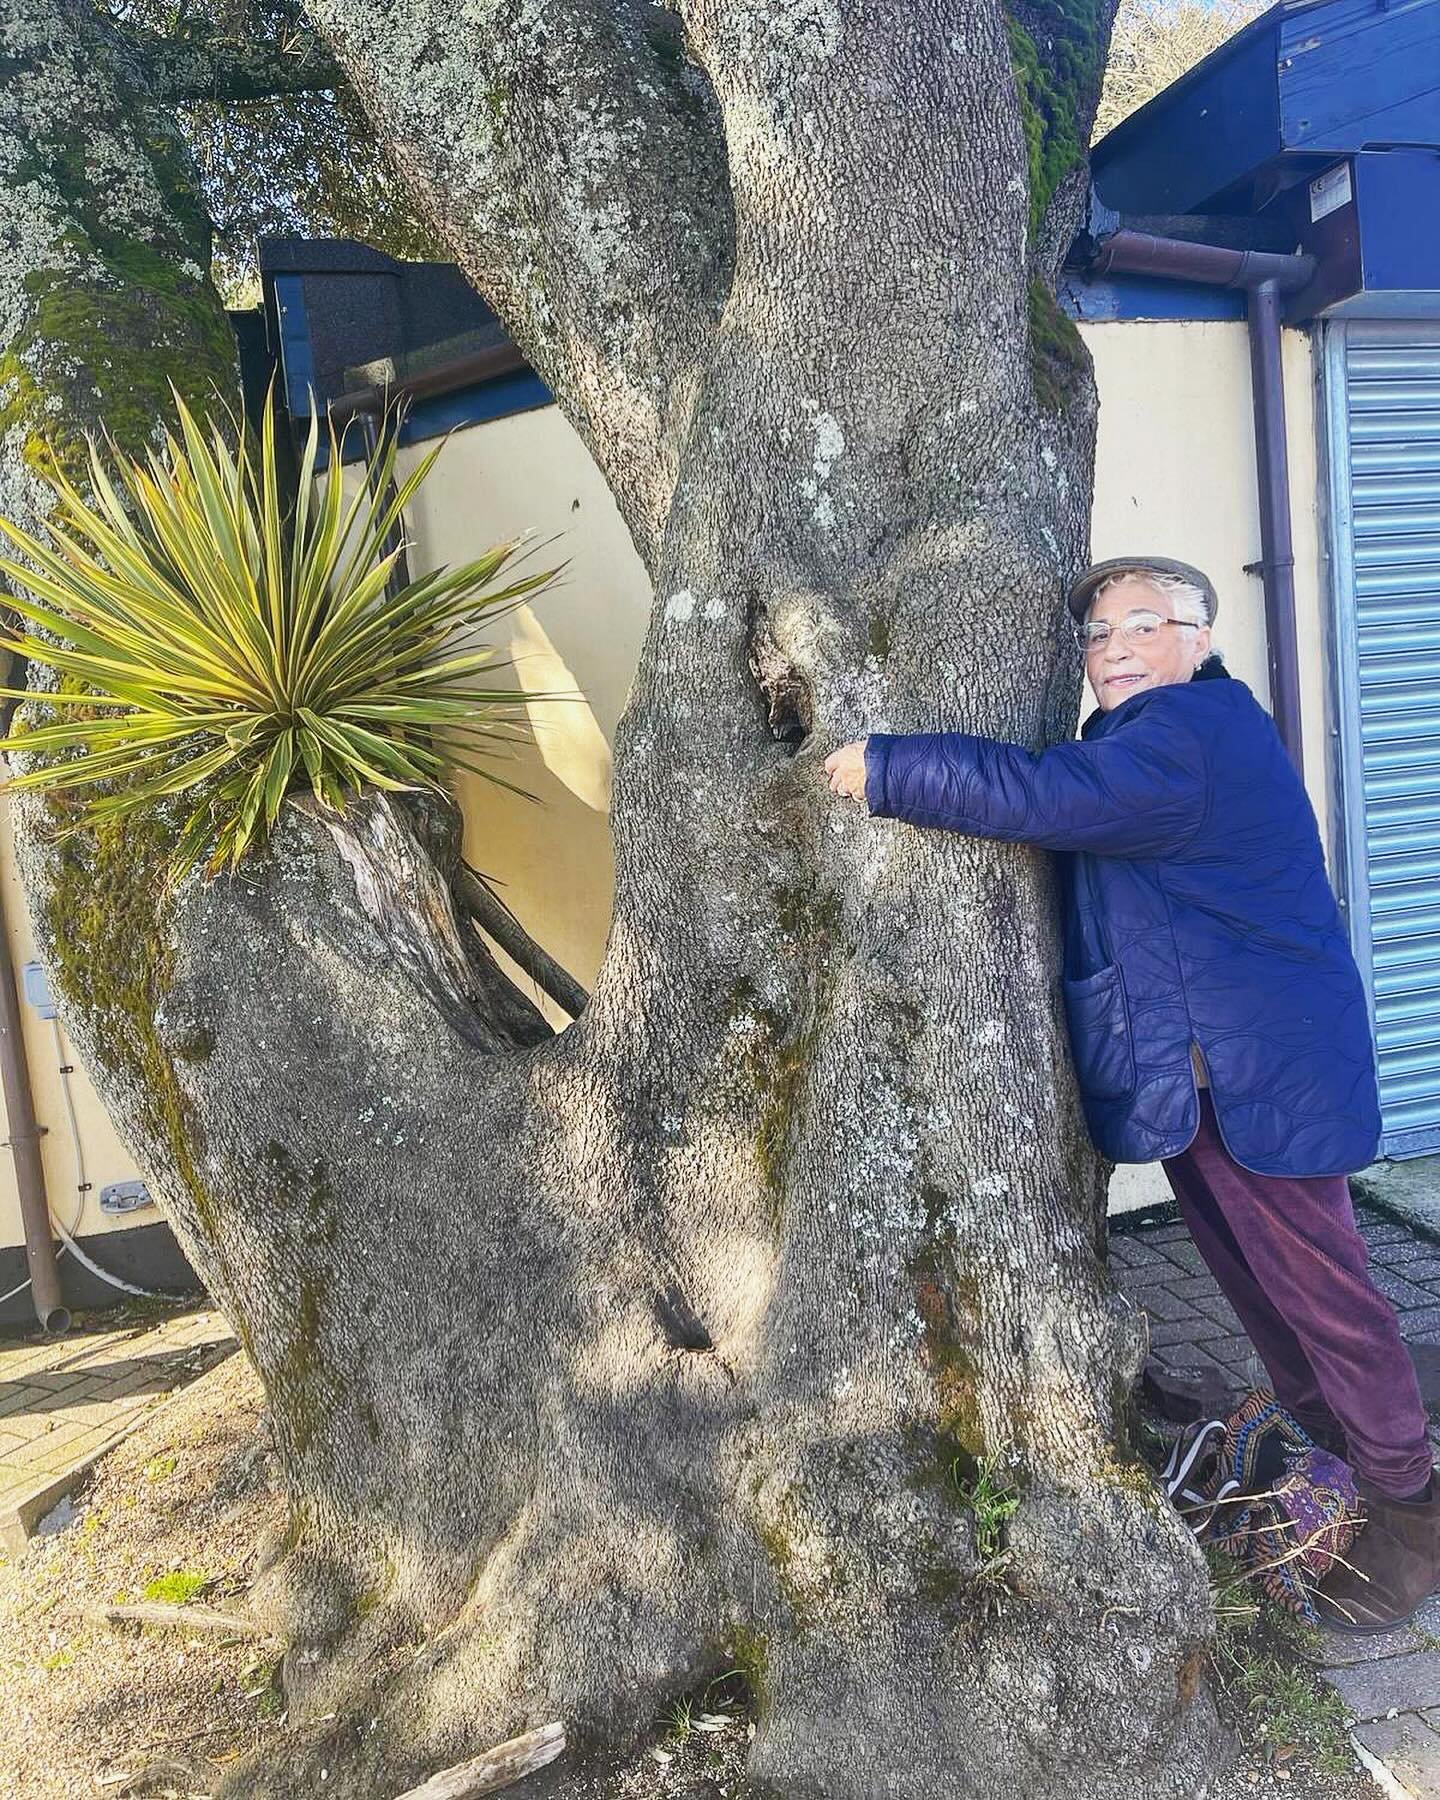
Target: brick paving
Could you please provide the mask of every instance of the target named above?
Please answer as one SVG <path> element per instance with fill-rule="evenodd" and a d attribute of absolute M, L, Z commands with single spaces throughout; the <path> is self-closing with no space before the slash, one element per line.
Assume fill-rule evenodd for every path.
<path fill-rule="evenodd" d="M 84 1468 L 136 1425 L 163 1397 L 194 1379 L 237 1347 L 229 1327 L 218 1313 L 209 1308 L 146 1317 L 74 1331 L 59 1338 L 0 1338 L 0 1544 L 13 1553 Z"/>
<path fill-rule="evenodd" d="M 1440 1800 L 1440 1601 L 1437 1597 L 1401 1630 L 1361 1640 L 1321 1631 L 1318 1670 L 1343 1701 L 1361 1759 L 1388 1794 Z M 1268 1384 L 1265 1372 L 1180 1221 L 1129 1225 L 1122 1219 L 1110 1236 L 1112 1270 L 1121 1287 L 1148 1314 L 1152 1354 L 1176 1371 L 1192 1370 L 1236 1399 L 1251 1387 Z M 1418 1369 L 1431 1420 L 1431 1438 L 1440 1456 L 1440 1243 L 1366 1204 L 1357 1202 L 1356 1213 L 1376 1283 L 1392 1301 Z"/>

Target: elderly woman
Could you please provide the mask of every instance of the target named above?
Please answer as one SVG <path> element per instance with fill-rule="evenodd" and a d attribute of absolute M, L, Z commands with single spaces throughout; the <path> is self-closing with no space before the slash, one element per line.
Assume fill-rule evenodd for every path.
<path fill-rule="evenodd" d="M 832 791 L 866 802 L 870 814 L 1065 852 L 1065 1011 L 1085 1117 L 1098 1150 L 1114 1162 L 1160 1161 L 1194 1239 L 1264 1362 L 1278 1398 L 1316 1439 L 1349 1457 L 1366 1508 L 1367 1527 L 1316 1596 L 1327 1624 L 1376 1631 L 1404 1621 L 1440 1584 L 1440 1507 L 1419 1386 L 1390 1305 L 1370 1281 L 1345 1177 L 1376 1157 L 1381 1123 L 1366 997 L 1327 876 L 1313 808 L 1269 716 L 1210 649 L 1216 592 L 1201 571 L 1164 557 L 1126 557 L 1094 566 L 1068 596 L 1097 705 L 1076 740 L 1036 752 L 967 733 L 875 734 L 826 758 Z"/>

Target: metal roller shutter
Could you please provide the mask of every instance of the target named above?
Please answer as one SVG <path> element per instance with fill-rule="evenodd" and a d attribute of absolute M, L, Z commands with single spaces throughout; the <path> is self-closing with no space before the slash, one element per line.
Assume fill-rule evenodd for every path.
<path fill-rule="evenodd" d="M 1440 324 L 1352 320 L 1327 327 L 1327 376 L 1335 637 L 1333 647 L 1345 843 L 1340 874 L 1356 954 L 1370 986 L 1379 1065 L 1385 1156 L 1404 1157 L 1440 1146 Z"/>

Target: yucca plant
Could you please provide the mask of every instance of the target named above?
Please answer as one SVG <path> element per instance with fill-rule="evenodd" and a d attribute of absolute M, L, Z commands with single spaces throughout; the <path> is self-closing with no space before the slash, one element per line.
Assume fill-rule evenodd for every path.
<path fill-rule="evenodd" d="M 197 802 L 179 834 L 170 872 L 177 880 L 209 845 L 206 874 L 234 865 L 272 830 L 286 792 L 307 785 L 321 805 L 338 811 L 365 787 L 446 792 L 446 775 L 461 768 L 523 793 L 477 758 L 494 757 L 529 732 L 521 722 L 529 700 L 560 698 L 471 685 L 497 654 L 492 646 L 456 643 L 456 634 L 505 612 L 554 579 L 554 568 L 495 585 L 520 544 L 505 542 L 460 568 L 436 570 L 386 593 L 402 545 L 385 546 L 443 449 L 443 439 L 396 483 L 396 432 L 384 432 L 351 499 L 344 495 L 340 434 L 327 412 L 329 465 L 315 483 L 321 421 L 312 413 L 293 511 L 281 500 L 272 406 L 267 402 L 260 440 L 228 410 L 229 435 L 215 419 L 203 430 L 172 385 L 180 431 L 139 462 L 106 440 L 114 481 L 94 437 L 87 437 L 92 498 L 84 499 L 62 473 L 49 476 L 56 502 L 40 540 L 1 518 L 0 528 L 25 561 L 0 556 L 0 571 L 17 591 L 3 599 L 31 629 L 0 633 L 0 644 L 56 672 L 57 691 L 0 688 L 5 696 L 43 702 L 62 717 L 9 733 L 4 747 L 42 759 L 3 785 L 80 797 L 72 830 L 183 794 Z"/>

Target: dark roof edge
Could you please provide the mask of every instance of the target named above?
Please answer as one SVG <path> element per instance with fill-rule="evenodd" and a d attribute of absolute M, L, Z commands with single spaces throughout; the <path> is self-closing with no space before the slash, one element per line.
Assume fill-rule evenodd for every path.
<path fill-rule="evenodd" d="M 1171 104 L 1175 97 L 1209 73 L 1212 68 L 1235 54 L 1240 47 L 1278 22 L 1281 18 L 1299 14 L 1332 4 L 1334 0 L 1278 0 L 1275 4 L 1222 43 L 1129 115 L 1091 146 L 1090 157 L 1093 166 L 1107 145 L 1122 141 L 1143 131 L 1149 123 Z"/>
<path fill-rule="evenodd" d="M 261 274 L 310 273 L 396 273 L 426 265 L 403 262 L 358 240 L 347 238 L 307 238 L 295 236 L 261 237 L 258 245 Z"/>

